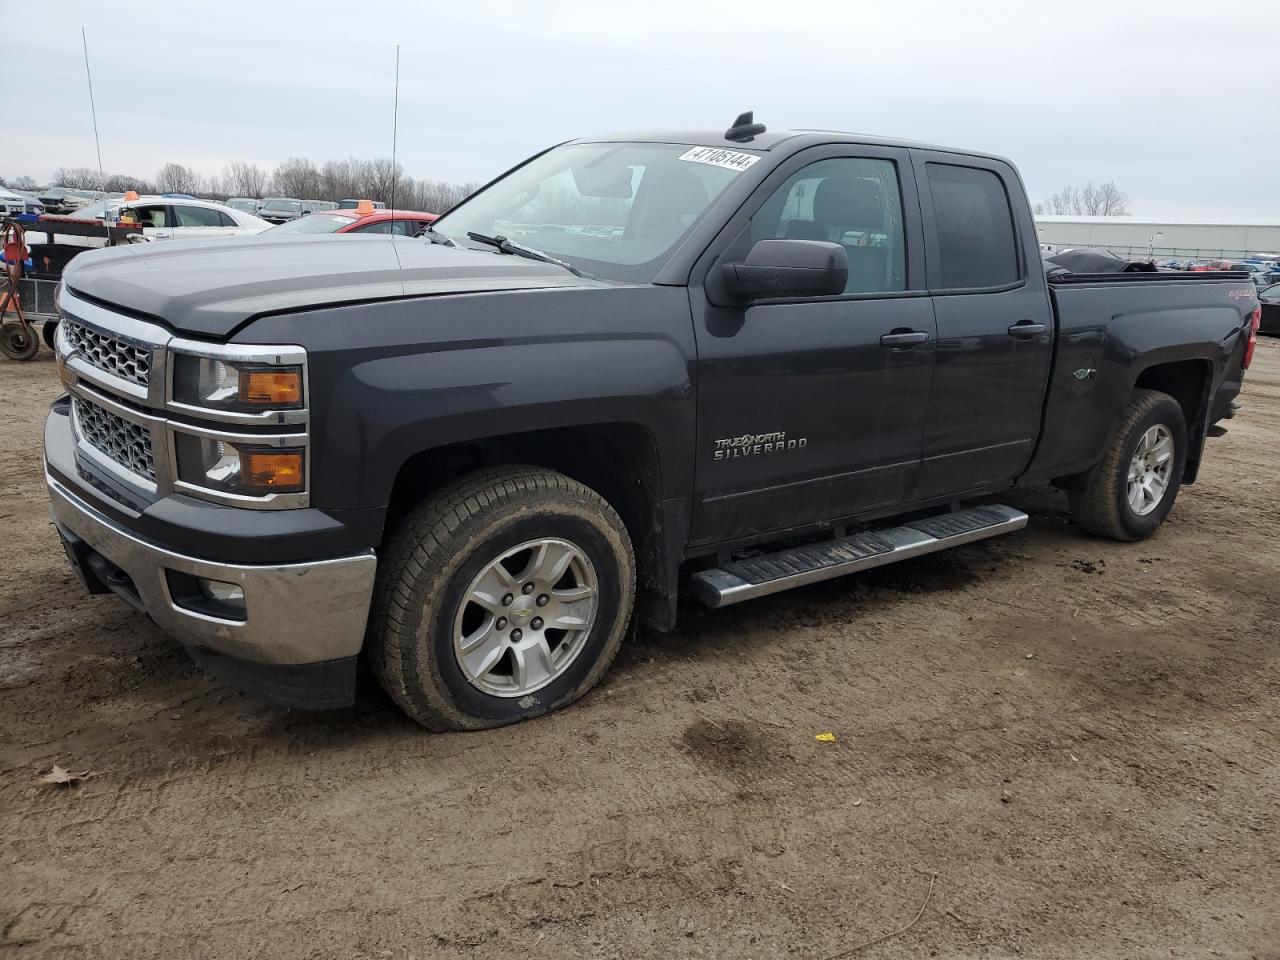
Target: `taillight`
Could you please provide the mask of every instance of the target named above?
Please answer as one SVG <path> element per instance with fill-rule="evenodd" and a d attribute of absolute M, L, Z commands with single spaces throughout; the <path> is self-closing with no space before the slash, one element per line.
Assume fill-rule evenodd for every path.
<path fill-rule="evenodd" d="M 1260 304 L 1250 316 L 1250 326 L 1243 359 L 1242 366 L 1246 370 L 1250 365 L 1257 347 L 1258 333 L 1261 324 L 1262 308 Z"/>

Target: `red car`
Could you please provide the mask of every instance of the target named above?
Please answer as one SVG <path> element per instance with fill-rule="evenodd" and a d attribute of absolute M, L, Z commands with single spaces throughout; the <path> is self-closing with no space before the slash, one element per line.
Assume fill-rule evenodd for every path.
<path fill-rule="evenodd" d="M 284 235 L 340 233 L 391 234 L 403 236 L 415 236 L 436 219 L 436 214 L 418 211 L 377 209 L 362 206 L 355 209 L 339 209 L 316 212 L 271 228 L 258 236 L 265 237 Z"/>

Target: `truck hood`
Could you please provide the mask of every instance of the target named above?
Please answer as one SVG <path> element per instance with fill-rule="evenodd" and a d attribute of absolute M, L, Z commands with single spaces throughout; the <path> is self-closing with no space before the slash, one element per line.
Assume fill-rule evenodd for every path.
<path fill-rule="evenodd" d="M 422 239 L 380 236 L 326 235 L 270 239 L 263 236 L 139 244 L 85 252 L 71 261 L 63 274 L 66 285 L 77 293 L 160 321 L 178 332 L 201 337 L 224 337 L 254 316 L 362 301 L 533 288 L 598 285 L 557 266 L 494 252 L 434 244 Z"/>

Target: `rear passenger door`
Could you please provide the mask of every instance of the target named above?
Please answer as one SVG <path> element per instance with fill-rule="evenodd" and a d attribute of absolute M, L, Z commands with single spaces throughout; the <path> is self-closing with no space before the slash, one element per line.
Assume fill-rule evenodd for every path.
<path fill-rule="evenodd" d="M 1052 356 L 1053 320 L 1039 257 L 1035 229 L 1015 170 L 1002 161 L 912 150 L 912 159 L 922 204 L 929 284 L 937 327 L 932 384 L 924 429 L 923 460 L 912 500 L 921 500 L 1006 487 L 1028 464 L 1036 440 Z"/>
<path fill-rule="evenodd" d="M 190 205 L 174 204 L 173 209 L 177 222 L 174 232 L 175 239 L 192 239 L 206 237 L 233 235 L 240 232 L 238 226 L 230 216 L 215 209 Z"/>

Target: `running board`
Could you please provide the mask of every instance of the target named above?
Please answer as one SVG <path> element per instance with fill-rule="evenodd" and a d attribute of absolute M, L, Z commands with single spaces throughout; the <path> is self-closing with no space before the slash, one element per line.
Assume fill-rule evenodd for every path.
<path fill-rule="evenodd" d="M 1018 530 L 1026 526 L 1028 515 L 1004 504 L 975 507 L 910 522 L 900 526 L 788 549 L 727 564 L 723 567 L 695 573 L 691 579 L 694 595 L 709 607 L 718 608 L 800 586 L 829 579 Z"/>

